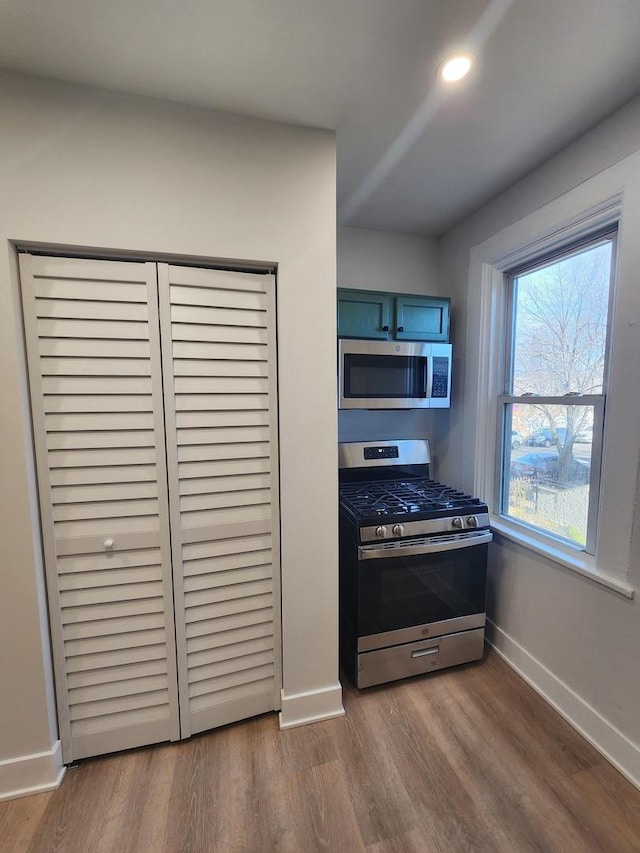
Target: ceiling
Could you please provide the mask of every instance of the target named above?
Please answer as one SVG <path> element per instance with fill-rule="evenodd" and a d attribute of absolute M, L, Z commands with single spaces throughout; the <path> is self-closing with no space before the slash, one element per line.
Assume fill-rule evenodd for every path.
<path fill-rule="evenodd" d="M 437 236 L 579 135 L 640 91 L 640 2 L 636 0 L 109 0 L 1 0 L 0 5 L 0 67 L 292 123 L 336 129 L 338 153 L 338 216 L 342 225 Z M 446 89 L 436 81 L 435 70 L 443 56 L 460 46 L 478 56 L 476 71 L 459 86 Z"/>

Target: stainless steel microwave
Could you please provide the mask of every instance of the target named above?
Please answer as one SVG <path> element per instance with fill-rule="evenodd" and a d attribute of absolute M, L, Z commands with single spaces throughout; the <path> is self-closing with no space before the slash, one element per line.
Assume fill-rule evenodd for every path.
<path fill-rule="evenodd" d="M 339 339 L 339 409 L 393 409 L 448 408 L 450 404 L 452 344 L 389 341 L 376 341 Z"/>

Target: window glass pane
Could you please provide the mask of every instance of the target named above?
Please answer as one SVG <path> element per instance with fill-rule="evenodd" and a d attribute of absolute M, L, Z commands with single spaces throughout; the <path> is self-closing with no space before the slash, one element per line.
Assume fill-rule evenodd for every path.
<path fill-rule="evenodd" d="M 612 251 L 612 240 L 607 240 L 514 278 L 514 336 L 512 354 L 511 388 L 506 392 L 516 395 L 531 393 L 538 395 L 562 395 L 570 393 L 602 394 Z"/>
<path fill-rule="evenodd" d="M 594 410 L 593 406 L 575 405 L 552 405 L 517 403 L 506 407 L 505 455 L 503 469 L 503 513 L 553 535 L 584 547 L 586 543 L 589 500 L 592 477 L 592 449 Z"/>

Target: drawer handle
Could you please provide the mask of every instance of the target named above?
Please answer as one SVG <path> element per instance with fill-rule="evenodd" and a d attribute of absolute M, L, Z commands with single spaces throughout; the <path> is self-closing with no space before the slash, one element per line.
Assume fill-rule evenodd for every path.
<path fill-rule="evenodd" d="M 115 544 L 114 539 L 110 538 L 109 538 L 104 541 L 104 548 L 107 550 L 113 550 Z"/>
<path fill-rule="evenodd" d="M 413 651 L 411 654 L 411 658 L 418 658 L 424 656 L 435 654 L 439 653 L 439 646 L 435 646 L 430 648 Z"/>

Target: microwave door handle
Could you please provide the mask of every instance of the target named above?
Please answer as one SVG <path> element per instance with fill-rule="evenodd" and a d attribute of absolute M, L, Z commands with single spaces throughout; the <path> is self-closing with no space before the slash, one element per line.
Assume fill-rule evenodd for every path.
<path fill-rule="evenodd" d="M 425 396 L 428 400 L 432 395 L 433 377 L 433 362 L 431 357 L 427 356 L 425 359 Z"/>

